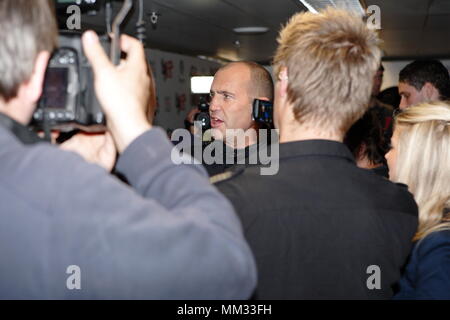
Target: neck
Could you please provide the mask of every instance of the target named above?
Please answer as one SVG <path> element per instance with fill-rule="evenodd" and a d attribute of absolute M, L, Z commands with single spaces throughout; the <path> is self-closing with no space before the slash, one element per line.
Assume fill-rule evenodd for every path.
<path fill-rule="evenodd" d="M 280 126 L 280 143 L 284 143 L 297 141 L 312 140 L 328 140 L 340 142 L 343 142 L 344 138 L 343 134 L 339 134 L 319 128 L 313 127 L 306 125 L 300 125 L 296 120 L 289 125 L 284 126 Z"/>
<path fill-rule="evenodd" d="M 356 160 L 357 165 L 359 168 L 370 169 L 374 169 L 382 166 L 382 164 L 376 164 L 371 161 L 365 156 L 366 157 L 361 158 Z"/>
<path fill-rule="evenodd" d="M 242 149 L 247 148 L 247 147 L 257 143 L 257 138 L 255 137 L 249 137 L 246 133 L 245 138 L 242 142 L 238 137 L 237 142 L 236 139 L 228 139 L 223 142 L 229 147 L 235 149 Z"/>
<path fill-rule="evenodd" d="M 27 125 L 30 122 L 31 118 L 31 114 L 29 115 L 23 113 L 20 105 L 17 100 L 18 99 L 13 98 L 13 99 L 8 102 L 9 103 L 4 103 L 4 101 L 0 100 L 0 112 L 4 114 L 23 125 Z"/>

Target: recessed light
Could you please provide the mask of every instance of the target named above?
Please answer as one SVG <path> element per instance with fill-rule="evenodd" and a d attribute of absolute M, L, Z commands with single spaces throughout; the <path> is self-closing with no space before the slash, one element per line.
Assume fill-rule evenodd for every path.
<path fill-rule="evenodd" d="M 249 27 L 238 27 L 233 29 L 234 32 L 238 34 L 261 34 L 265 33 L 269 31 L 269 28 L 265 27 L 257 26 L 251 26 Z"/>
<path fill-rule="evenodd" d="M 365 15 L 365 10 L 361 4 L 360 0 L 299 0 L 309 11 L 317 14 L 321 10 L 327 7 L 333 7 L 343 9 L 354 12 L 360 15 Z"/>

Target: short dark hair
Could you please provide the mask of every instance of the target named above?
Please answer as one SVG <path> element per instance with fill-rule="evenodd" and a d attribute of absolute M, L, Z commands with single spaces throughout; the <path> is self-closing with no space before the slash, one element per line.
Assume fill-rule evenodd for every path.
<path fill-rule="evenodd" d="M 247 65 L 251 69 L 252 91 L 256 97 L 266 97 L 273 102 L 274 94 L 274 83 L 271 75 L 269 71 L 265 68 L 257 63 L 249 61 L 242 62 Z"/>
<path fill-rule="evenodd" d="M 409 64 L 403 69 L 401 71 L 399 77 L 399 81 L 410 85 L 420 91 L 427 82 L 431 83 L 439 92 L 442 100 L 450 99 L 450 77 L 449 72 L 445 66 L 438 60 L 418 60 Z"/>
<path fill-rule="evenodd" d="M 223 69 L 227 68 L 233 65 L 241 64 L 246 66 L 250 71 L 249 95 L 255 98 L 262 97 L 266 97 L 272 102 L 274 98 L 274 84 L 273 79 L 269 71 L 261 65 L 255 62 L 251 61 L 238 61 L 236 62 L 232 62 L 219 69 L 219 71 Z"/>
<path fill-rule="evenodd" d="M 385 138 L 383 134 L 383 126 L 374 109 L 369 109 L 349 130 L 346 135 L 344 142 L 353 154 L 356 159 L 359 155 L 362 148 L 365 147 L 364 154 L 373 164 L 385 164 L 385 159 L 384 157 L 388 150 Z"/>

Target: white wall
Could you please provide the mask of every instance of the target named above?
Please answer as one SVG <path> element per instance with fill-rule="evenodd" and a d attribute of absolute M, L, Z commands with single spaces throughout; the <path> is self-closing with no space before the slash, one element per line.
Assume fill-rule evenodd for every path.
<path fill-rule="evenodd" d="M 385 69 L 382 90 L 394 86 L 398 86 L 399 73 L 406 65 L 412 62 L 412 60 L 407 60 L 409 61 L 389 61 L 383 62 L 383 65 Z M 450 60 L 441 60 L 441 61 L 450 71 Z"/>
<path fill-rule="evenodd" d="M 194 75 L 214 75 L 217 70 L 221 65 L 218 63 L 193 57 L 151 49 L 146 51 L 147 58 L 149 59 L 156 81 L 156 86 L 158 101 L 158 112 L 154 124 L 170 130 L 184 127 L 184 120 L 188 111 L 196 105 L 191 93 L 190 82 L 190 77 Z"/>

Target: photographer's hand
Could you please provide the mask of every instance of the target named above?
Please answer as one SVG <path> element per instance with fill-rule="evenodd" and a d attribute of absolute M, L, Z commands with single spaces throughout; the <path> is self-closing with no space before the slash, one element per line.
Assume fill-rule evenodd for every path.
<path fill-rule="evenodd" d="M 111 135 L 108 132 L 100 134 L 79 133 L 59 146 L 64 150 L 74 152 L 80 155 L 87 161 L 98 165 L 104 168 L 109 172 L 114 168 L 117 152 Z"/>
<path fill-rule="evenodd" d="M 151 80 L 147 71 L 147 65 L 143 46 L 139 41 L 131 37 L 124 35 L 121 38 L 121 48 L 127 55 L 126 60 L 122 60 L 119 66 L 114 66 L 110 61 L 100 43 L 97 35 L 92 31 L 88 31 L 83 36 L 83 46 L 87 57 L 92 66 L 95 77 L 95 89 L 107 119 L 109 129 L 115 141 L 119 153 L 121 153 L 138 137 L 151 128 L 151 125 L 147 119 L 146 115 L 150 93 L 149 89 Z"/>

